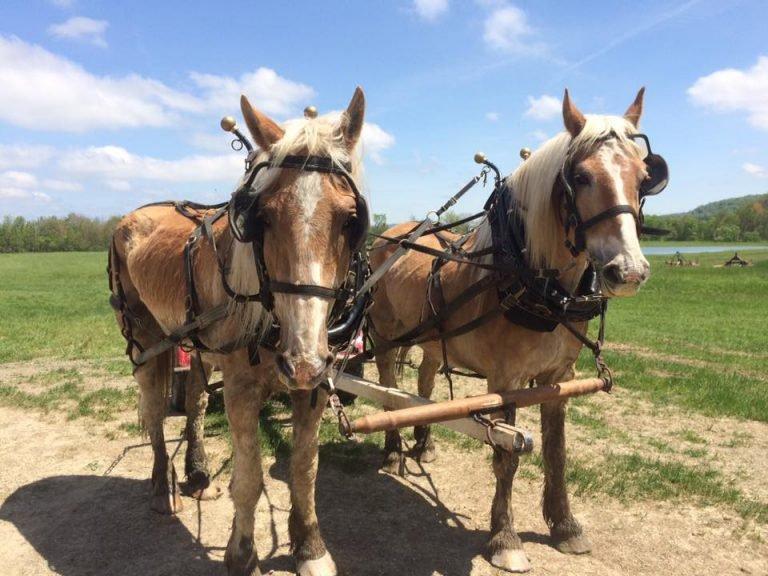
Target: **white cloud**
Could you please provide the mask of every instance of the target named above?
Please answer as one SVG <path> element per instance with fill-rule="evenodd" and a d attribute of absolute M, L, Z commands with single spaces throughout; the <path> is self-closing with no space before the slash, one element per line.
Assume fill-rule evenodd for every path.
<path fill-rule="evenodd" d="M 97 20 L 80 16 L 70 18 L 62 23 L 49 26 L 48 33 L 55 38 L 73 40 L 89 43 L 101 47 L 106 47 L 107 43 L 105 38 L 105 34 L 109 24 L 106 20 Z"/>
<path fill-rule="evenodd" d="M 485 117 L 488 121 L 493 122 L 497 122 L 500 118 L 500 117 L 499 113 L 495 112 L 489 112 L 485 114 Z"/>
<path fill-rule="evenodd" d="M 103 146 L 65 152 L 58 160 L 58 167 L 66 173 L 83 175 L 99 176 L 109 180 L 144 180 L 174 182 L 234 181 L 242 170 L 242 158 L 232 153 L 212 156 L 194 155 L 175 160 L 166 160 L 133 154 L 120 146 Z"/>
<path fill-rule="evenodd" d="M 434 21 L 447 12 L 449 7 L 448 0 L 414 0 L 414 8 L 419 17 L 427 21 Z"/>
<path fill-rule="evenodd" d="M 101 128 L 112 129 L 143 126 L 164 126 L 170 124 L 180 112 L 196 112 L 202 109 L 201 103 L 194 97 L 174 90 L 157 81 L 136 75 L 121 77 L 95 76 L 71 61 L 14 37 L 9 38 L 0 36 L 0 103 L 0 120 L 26 128 L 57 131 L 81 132 Z"/>
<path fill-rule="evenodd" d="M 36 199 L 40 201 L 47 202 L 51 200 L 50 196 L 44 193 L 18 188 L 0 186 L 0 200 L 9 199 L 17 199 L 21 200 L 26 199 Z"/>
<path fill-rule="evenodd" d="M 119 191 L 127 191 L 132 188 L 131 183 L 125 180 L 111 179 L 104 182 L 105 185 L 112 190 Z"/>
<path fill-rule="evenodd" d="M 380 153 L 390 148 L 395 144 L 395 137 L 391 134 L 382 129 L 379 125 L 366 122 L 363 127 L 361 136 L 363 153 L 369 156 L 374 163 L 381 164 L 385 161 Z"/>
<path fill-rule="evenodd" d="M 7 171 L 0 174 L 0 185 L 15 188 L 31 188 L 37 186 L 37 178 L 31 173 L 19 171 Z"/>
<path fill-rule="evenodd" d="M 484 25 L 484 32 L 483 37 L 487 46 L 495 50 L 516 56 L 541 53 L 545 51 L 545 47 L 542 43 L 533 41 L 534 31 L 529 24 L 525 12 L 515 6 L 502 3 L 491 3 L 493 8 L 486 18 Z"/>
<path fill-rule="evenodd" d="M 46 162 L 54 155 L 54 150 L 51 146 L 31 145 L 6 145 L 0 144 L 0 170 L 4 170 L 9 168 L 20 169 L 24 169 L 33 168 Z"/>
<path fill-rule="evenodd" d="M 280 77 L 273 69 L 261 68 L 236 78 L 196 73 L 190 77 L 201 94 L 192 94 L 173 89 L 159 81 L 134 74 L 118 77 L 93 75 L 76 63 L 14 37 L 0 37 L 0 121 L 30 129 L 72 132 L 85 132 L 89 130 L 168 126 L 179 120 L 182 114 L 221 113 L 238 108 L 240 93 L 246 93 L 253 104 L 268 114 L 287 115 L 308 103 L 315 93 L 312 87 Z"/>
<path fill-rule="evenodd" d="M 768 169 L 762 166 L 747 162 L 742 165 L 743 170 L 749 174 L 756 177 L 761 178 L 768 178 Z"/>
<path fill-rule="evenodd" d="M 71 192 L 80 191 L 84 188 L 82 185 L 76 182 L 56 179 L 46 179 L 41 182 L 41 187 L 48 190 L 54 191 Z"/>
<path fill-rule="evenodd" d="M 562 104 L 558 98 L 548 95 L 543 95 L 537 98 L 532 96 L 528 96 L 528 107 L 525 112 L 525 116 L 540 120 L 549 120 L 554 118 L 561 114 Z"/>
<path fill-rule="evenodd" d="M 254 72 L 243 74 L 238 78 L 193 72 L 190 79 L 202 90 L 206 109 L 219 112 L 231 110 L 239 105 L 240 94 L 245 94 L 253 105 L 267 114 L 286 115 L 307 104 L 317 94 L 310 86 L 289 80 L 280 76 L 272 69 L 261 67 Z"/>
<path fill-rule="evenodd" d="M 746 70 L 731 68 L 720 70 L 698 79 L 687 91 L 688 95 L 695 104 L 717 112 L 745 112 L 751 124 L 759 129 L 768 130 L 768 56 L 760 56 L 754 66 Z"/>

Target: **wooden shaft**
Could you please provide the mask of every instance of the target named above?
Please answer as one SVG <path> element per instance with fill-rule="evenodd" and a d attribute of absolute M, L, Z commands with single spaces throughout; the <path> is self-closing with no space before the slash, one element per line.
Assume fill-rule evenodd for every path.
<path fill-rule="evenodd" d="M 391 409 L 401 409 L 415 406 L 430 405 L 434 402 L 402 390 L 384 387 L 374 382 L 348 374 L 344 373 L 338 375 L 335 384 L 337 388 Z M 490 440 L 497 446 L 511 452 L 520 452 L 529 451 L 533 445 L 533 438 L 528 433 L 502 423 L 497 425 L 490 430 L 471 418 L 463 418 L 443 422 L 439 425 L 484 442 Z"/>
<path fill-rule="evenodd" d="M 494 393 L 435 403 L 378 413 L 359 418 L 351 423 L 351 432 L 365 434 L 380 431 L 413 426 L 431 424 L 468 417 L 473 414 L 491 411 L 512 404 L 522 407 L 593 393 L 605 389 L 605 381 L 599 377 L 564 382 L 553 386 L 540 386 L 499 393 Z"/>

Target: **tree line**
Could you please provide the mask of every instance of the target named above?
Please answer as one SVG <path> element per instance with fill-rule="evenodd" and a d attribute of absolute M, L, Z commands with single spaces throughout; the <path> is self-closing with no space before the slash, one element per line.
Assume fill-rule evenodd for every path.
<path fill-rule="evenodd" d="M 71 214 L 65 217 L 42 217 L 35 220 L 28 220 L 22 217 L 5 216 L 0 224 L 0 253 L 17 252 L 93 251 L 100 251 L 108 249 L 113 230 L 121 218 L 117 216 L 106 219 L 91 218 L 75 214 Z"/>
<path fill-rule="evenodd" d="M 745 204 L 733 210 L 720 212 L 706 217 L 698 217 L 690 214 L 670 215 L 659 216 L 647 215 L 645 219 L 645 224 L 651 227 L 667 229 L 671 232 L 662 238 L 668 240 L 703 240 L 719 242 L 733 242 L 737 241 L 756 242 L 768 240 L 768 197 L 761 200 Z"/>

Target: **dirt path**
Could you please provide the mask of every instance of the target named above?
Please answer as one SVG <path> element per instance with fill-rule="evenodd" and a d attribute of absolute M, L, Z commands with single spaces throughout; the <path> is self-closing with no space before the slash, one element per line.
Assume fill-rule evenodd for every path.
<path fill-rule="evenodd" d="M 109 440 L 78 422 L 64 423 L 26 411 L 2 407 L 0 414 L 0 560 L 3 575 L 207 575 L 224 573 L 222 559 L 233 511 L 227 497 L 200 505 L 186 498 L 184 511 L 176 518 L 159 517 L 148 510 L 150 451 L 146 446 L 130 450 L 107 477 L 103 473 L 134 439 Z M 426 474 L 409 461 L 410 475 L 404 480 L 375 472 L 378 455 L 369 452 L 370 468 L 356 476 L 322 465 L 318 485 L 318 507 L 324 534 L 344 575 L 496 575 L 479 554 L 488 526 L 488 509 L 493 487 L 486 453 L 464 453 L 442 442 L 439 462 L 427 467 Z M 591 536 L 595 549 L 589 557 L 566 557 L 548 546 L 546 528 L 539 512 L 540 482 L 521 479 L 516 483 L 515 502 L 516 522 L 536 574 L 768 574 L 768 546 L 741 534 L 742 519 L 719 509 L 644 503 L 626 507 L 608 498 L 575 499 L 575 509 Z M 291 574 L 286 529 L 288 498 L 285 462 L 266 461 L 266 495 L 258 509 L 258 545 L 264 573 Z M 223 442 L 212 438 L 209 445 L 215 463 L 221 463 L 229 453 Z M 179 418 L 169 418 L 168 435 L 177 435 L 182 423 Z"/>

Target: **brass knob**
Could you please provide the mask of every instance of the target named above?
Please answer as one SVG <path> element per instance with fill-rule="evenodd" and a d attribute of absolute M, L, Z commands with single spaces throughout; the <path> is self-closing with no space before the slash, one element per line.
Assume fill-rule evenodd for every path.
<path fill-rule="evenodd" d="M 527 160 L 531 155 L 531 151 L 528 147 L 523 147 L 520 151 L 520 156 L 523 160 Z"/>
<path fill-rule="evenodd" d="M 484 164 L 487 160 L 485 154 L 481 152 L 477 152 L 474 156 L 474 161 L 479 164 Z"/>
<path fill-rule="evenodd" d="M 317 117 L 318 116 L 318 112 L 316 107 L 314 106 L 307 106 L 304 110 L 304 115 L 306 118 L 313 119 Z"/>
<path fill-rule="evenodd" d="M 220 125 L 223 130 L 227 132 L 233 132 L 237 126 L 235 118 L 231 116 L 226 116 L 221 119 Z"/>

